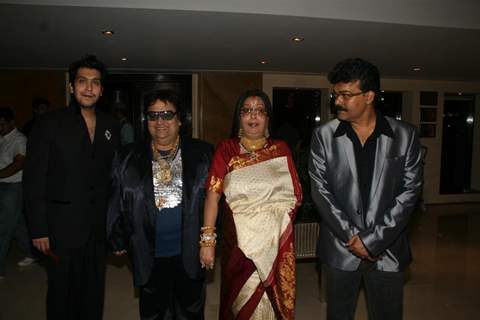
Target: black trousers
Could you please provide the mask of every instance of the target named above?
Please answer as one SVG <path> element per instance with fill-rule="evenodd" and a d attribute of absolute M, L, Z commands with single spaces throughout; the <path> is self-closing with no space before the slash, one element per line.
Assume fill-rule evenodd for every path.
<path fill-rule="evenodd" d="M 204 319 L 205 292 L 205 284 L 204 279 L 191 279 L 186 275 L 180 255 L 175 257 L 155 258 L 153 269 L 148 282 L 140 288 L 139 304 L 140 310 L 140 315 L 142 320 L 165 320 L 169 319 L 182 320 L 186 319 L 195 320 L 200 320 Z"/>
<path fill-rule="evenodd" d="M 365 289 L 368 310 L 369 320 L 398 320 L 402 319 L 403 307 L 403 296 L 404 272 L 389 272 L 379 271 L 375 269 L 375 264 L 364 260 L 356 271 L 344 271 L 323 266 L 326 277 L 327 315 L 327 320 L 353 320 L 358 296 L 362 282 L 363 282 Z"/>
<path fill-rule="evenodd" d="M 82 248 L 60 248 L 52 249 L 55 256 L 50 258 L 47 267 L 48 286 L 47 297 L 47 320 L 83 320 L 87 319 L 92 320 L 100 320 L 103 316 L 103 311 L 105 280 L 105 258 L 106 254 L 104 242 L 98 243 L 92 236 Z"/>

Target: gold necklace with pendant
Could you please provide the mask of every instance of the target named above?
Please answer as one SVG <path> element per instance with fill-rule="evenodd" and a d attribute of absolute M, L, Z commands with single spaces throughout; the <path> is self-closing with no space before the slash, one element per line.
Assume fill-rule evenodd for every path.
<path fill-rule="evenodd" d="M 163 184 L 167 184 L 171 182 L 172 178 L 171 163 L 175 157 L 178 150 L 179 141 L 179 137 L 177 137 L 176 141 L 166 156 L 162 156 L 159 151 L 155 147 L 152 141 L 152 148 L 153 158 L 155 162 L 153 169 L 153 174 L 156 179 Z"/>
<path fill-rule="evenodd" d="M 268 140 L 264 137 L 257 139 L 250 139 L 242 136 L 240 139 L 240 144 L 243 149 L 248 153 L 249 153 L 251 159 L 255 159 L 257 158 L 257 154 L 256 152 L 262 149 L 266 146 Z"/>

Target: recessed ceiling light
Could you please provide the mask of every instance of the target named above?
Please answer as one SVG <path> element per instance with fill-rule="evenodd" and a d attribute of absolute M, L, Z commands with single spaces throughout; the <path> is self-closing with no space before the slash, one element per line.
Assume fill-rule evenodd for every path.
<path fill-rule="evenodd" d="M 298 43 L 304 41 L 304 37 L 298 36 L 293 37 L 291 40 L 293 41 L 291 42 L 296 42 Z"/>
<path fill-rule="evenodd" d="M 421 67 L 417 66 L 413 66 L 415 67 L 412 67 L 412 70 L 416 72 L 421 71 Z"/>
<path fill-rule="evenodd" d="M 112 30 L 102 30 L 102 34 L 106 36 L 112 36 L 114 33 L 114 31 Z"/>
<path fill-rule="evenodd" d="M 122 61 L 126 61 L 129 59 L 126 57 L 122 57 L 121 59 Z"/>
<path fill-rule="evenodd" d="M 258 62 L 263 65 L 264 65 L 268 63 L 268 61 L 266 60 L 262 60 Z"/>

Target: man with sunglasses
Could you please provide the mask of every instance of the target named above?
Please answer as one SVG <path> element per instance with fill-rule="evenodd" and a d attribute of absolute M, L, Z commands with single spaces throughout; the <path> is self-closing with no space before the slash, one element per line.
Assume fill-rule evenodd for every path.
<path fill-rule="evenodd" d="M 27 153 L 24 174 L 24 193 L 27 218 L 34 246 L 48 257 L 47 272 L 48 281 L 47 304 L 47 318 L 64 320 L 75 319 L 101 319 L 103 314 L 105 270 L 105 219 L 109 189 L 110 173 L 114 152 L 120 145 L 119 123 L 115 118 L 98 110 L 97 103 L 102 94 L 106 71 L 105 66 L 94 56 L 88 56 L 71 64 L 69 71 L 69 87 L 72 101 L 68 107 L 55 110 L 36 119 L 27 146 Z"/>
<path fill-rule="evenodd" d="M 177 96 L 171 91 L 158 91 L 146 100 L 145 118 L 148 131 L 148 138 L 126 148 L 115 157 L 113 168 L 113 193 L 107 215 L 107 235 L 116 256 L 128 253 L 133 262 L 133 271 L 134 285 L 139 288 L 140 319 L 204 319 L 205 292 L 204 273 L 199 262 L 199 243 L 205 195 L 205 184 L 213 151 L 212 146 L 202 141 L 181 136 L 183 112 Z"/>
<path fill-rule="evenodd" d="M 383 320 L 402 319 L 404 270 L 411 261 L 410 249 L 406 231 L 407 224 L 416 202 L 422 184 L 423 170 L 417 130 L 411 125 L 382 115 L 374 106 L 380 90 L 379 72 L 375 66 L 365 60 L 354 58 L 339 62 L 329 74 L 328 78 L 333 87 L 332 95 L 337 109 L 337 118 L 318 127 L 313 133 L 309 169 L 312 185 L 312 197 L 321 216 L 321 232 L 318 245 L 320 257 L 326 277 L 327 319 L 353 319 L 359 290 L 363 281 L 366 292 L 369 319 Z"/>

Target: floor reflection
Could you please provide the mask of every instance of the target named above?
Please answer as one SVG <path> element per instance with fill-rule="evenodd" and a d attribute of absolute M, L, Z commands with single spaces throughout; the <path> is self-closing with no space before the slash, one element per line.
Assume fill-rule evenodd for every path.
<path fill-rule="evenodd" d="M 410 231 L 414 261 L 408 270 L 405 288 L 405 298 L 404 319 L 421 320 L 456 319 L 476 319 L 480 313 L 480 296 L 477 291 L 480 286 L 480 203 L 470 205 L 442 205 L 428 206 L 426 212 L 416 212 L 409 227 Z M 38 266 L 20 269 L 15 264 L 21 258 L 14 246 L 10 252 L 6 278 L 0 281 L 0 320 L 19 319 L 45 319 L 44 302 L 46 287 L 46 279 L 43 267 Z M 107 288 L 105 304 L 105 320 L 113 319 L 117 320 L 138 318 L 138 304 L 132 285 L 131 277 L 125 262 L 112 259 L 107 271 Z M 296 319 L 325 319 L 326 304 L 322 301 L 322 294 L 315 262 L 311 260 L 297 262 L 297 296 Z M 209 277 L 206 311 L 206 319 L 217 319 L 219 296 L 219 270 L 215 270 Z M 356 316 L 357 320 L 367 319 L 364 298 L 362 293 L 359 298 Z"/>

